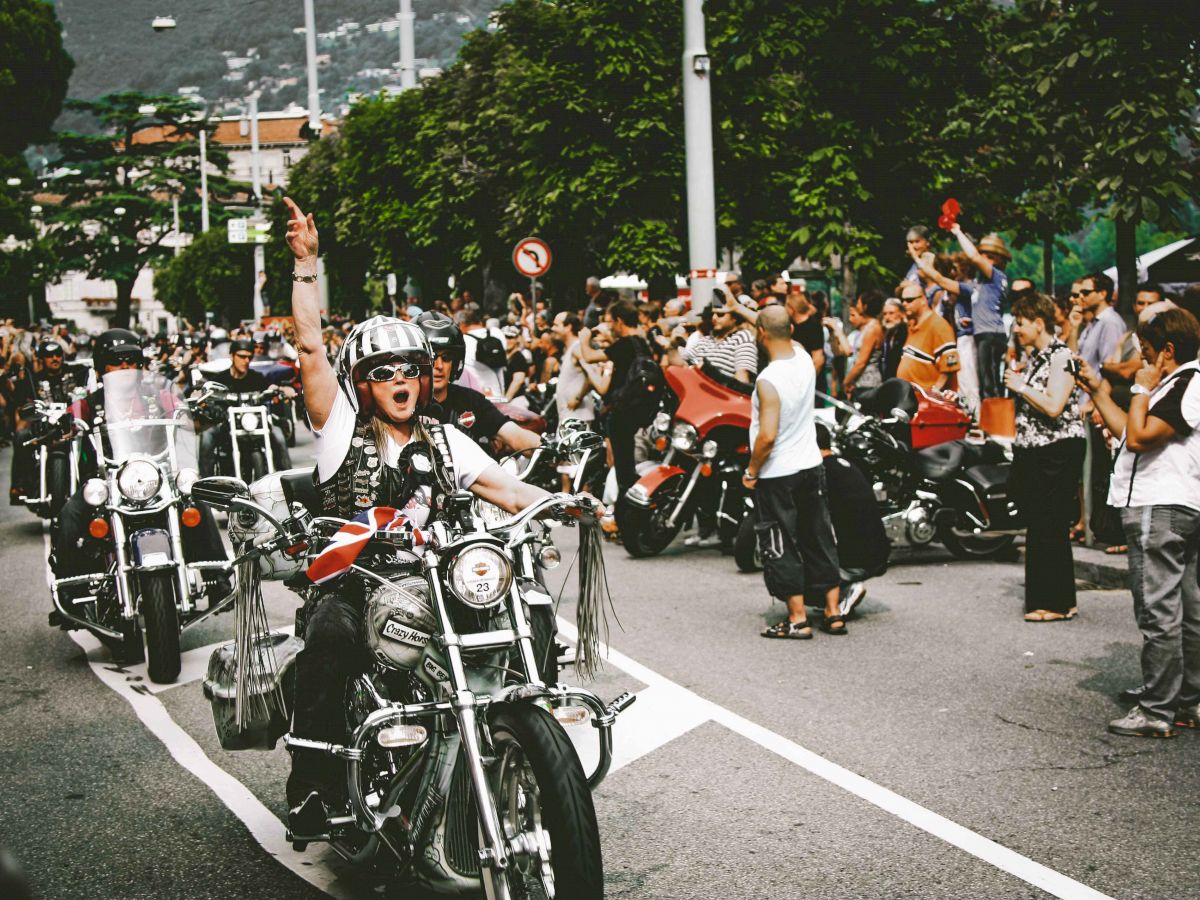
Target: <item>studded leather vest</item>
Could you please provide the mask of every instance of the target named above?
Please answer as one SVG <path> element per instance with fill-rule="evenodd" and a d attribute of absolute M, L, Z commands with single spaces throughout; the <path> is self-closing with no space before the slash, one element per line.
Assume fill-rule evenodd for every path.
<path fill-rule="evenodd" d="M 404 474 L 397 468 L 387 465 L 376 443 L 370 417 L 357 419 L 349 451 L 336 471 L 329 479 L 317 486 L 323 514 L 348 519 L 374 506 L 402 507 L 409 497 L 401 496 L 405 491 Z M 445 480 L 454 476 L 447 444 L 439 426 L 426 423 L 426 427 L 431 433 L 436 472 L 431 509 L 436 511 L 440 495 L 446 488 Z"/>
<path fill-rule="evenodd" d="M 35 382 L 34 393 L 36 398 L 44 402 L 61 403 L 69 403 L 72 399 L 72 393 L 75 388 L 82 386 L 74 372 L 65 368 L 58 379 L 51 379 L 45 376 L 38 377 Z"/>

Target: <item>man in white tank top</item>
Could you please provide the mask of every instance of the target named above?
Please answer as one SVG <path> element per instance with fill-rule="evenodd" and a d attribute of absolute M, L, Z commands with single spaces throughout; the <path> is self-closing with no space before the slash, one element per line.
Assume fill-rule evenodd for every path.
<path fill-rule="evenodd" d="M 824 600 L 825 614 L 819 628 L 830 635 L 846 635 L 846 623 L 839 609 L 839 569 L 836 545 L 828 509 L 826 485 L 821 455 L 817 444 L 813 413 L 816 375 L 811 356 L 791 340 L 791 321 L 784 307 L 768 307 L 760 312 L 756 325 L 757 340 L 772 361 L 759 373 L 752 401 L 751 456 L 742 483 L 755 493 L 756 528 L 768 591 L 788 605 L 787 619 L 761 632 L 767 638 L 811 639 L 805 606 L 805 595 Z"/>

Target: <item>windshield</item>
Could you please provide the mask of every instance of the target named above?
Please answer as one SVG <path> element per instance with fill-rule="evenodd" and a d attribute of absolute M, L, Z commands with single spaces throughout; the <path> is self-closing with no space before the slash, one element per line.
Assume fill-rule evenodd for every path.
<path fill-rule="evenodd" d="M 183 467 L 197 468 L 197 437 L 191 416 L 176 387 L 161 374 L 135 369 L 123 369 L 107 373 L 102 379 L 104 411 L 101 432 L 104 456 L 112 464 L 121 463 L 133 456 L 148 457 L 168 463 L 174 472 Z"/>

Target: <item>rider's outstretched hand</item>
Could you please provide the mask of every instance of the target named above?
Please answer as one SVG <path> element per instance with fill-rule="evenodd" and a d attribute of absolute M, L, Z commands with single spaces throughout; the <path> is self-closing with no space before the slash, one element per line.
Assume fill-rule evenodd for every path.
<path fill-rule="evenodd" d="M 289 209 L 290 217 L 288 222 L 286 239 L 291 250 L 296 259 L 300 260 L 317 257 L 319 248 L 318 234 L 312 214 L 305 215 L 290 197 L 285 197 L 284 202 Z"/>

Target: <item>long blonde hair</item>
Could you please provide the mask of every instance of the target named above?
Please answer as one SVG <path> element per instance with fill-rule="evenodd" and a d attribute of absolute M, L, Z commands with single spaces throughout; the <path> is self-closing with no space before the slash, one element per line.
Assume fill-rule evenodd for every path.
<path fill-rule="evenodd" d="M 394 441 L 391 431 L 380 417 L 372 415 L 370 422 L 375 443 L 380 455 L 381 463 L 386 457 L 386 447 Z M 430 436 L 419 416 L 414 415 L 411 421 L 412 430 L 410 440 L 430 443 Z"/>

